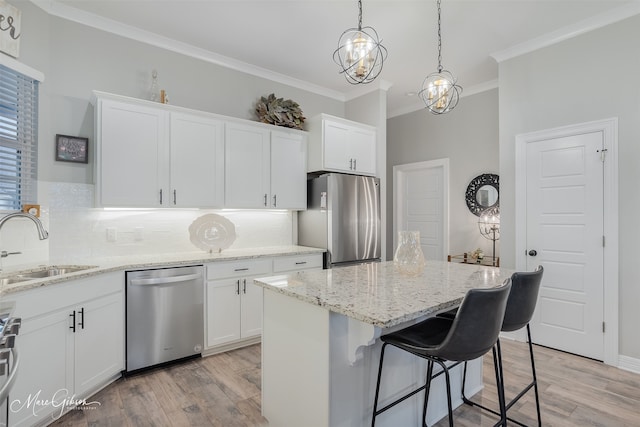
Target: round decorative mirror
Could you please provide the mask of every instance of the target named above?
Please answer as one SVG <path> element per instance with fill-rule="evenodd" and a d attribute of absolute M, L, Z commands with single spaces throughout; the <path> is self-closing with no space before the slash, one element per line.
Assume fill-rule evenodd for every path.
<path fill-rule="evenodd" d="M 468 185 L 465 195 L 466 203 L 471 213 L 477 216 L 481 216 L 481 213 L 490 209 L 499 214 L 499 176 L 495 174 L 483 174 L 474 178 Z"/>

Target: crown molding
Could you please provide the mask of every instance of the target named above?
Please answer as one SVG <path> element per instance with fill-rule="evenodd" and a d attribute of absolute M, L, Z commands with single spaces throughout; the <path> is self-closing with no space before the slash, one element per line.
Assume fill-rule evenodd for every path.
<path fill-rule="evenodd" d="M 143 43 L 181 54 L 237 71 L 283 84 L 340 101 L 345 103 L 346 97 L 344 93 L 279 73 L 222 55 L 182 42 L 109 19 L 62 4 L 54 0 L 30 0 L 37 6 L 50 15 L 71 21 Z"/>
<path fill-rule="evenodd" d="M 544 35 L 491 54 L 490 56 L 499 63 L 558 43 L 606 26 L 636 15 L 640 13 L 640 1 L 635 0 L 633 2 L 588 19 Z"/>
<path fill-rule="evenodd" d="M 357 85 L 355 89 L 345 94 L 345 101 L 349 101 L 379 90 L 386 92 L 393 86 L 392 82 L 382 79 L 378 79 L 373 82 L 369 84 Z"/>
<path fill-rule="evenodd" d="M 492 80 L 475 85 L 463 90 L 460 98 L 462 98 L 474 95 L 494 89 L 499 88 L 498 79 Z M 425 109 L 425 104 L 421 101 L 416 100 L 416 102 L 410 105 L 393 110 L 389 111 L 387 115 L 388 119 L 399 116 L 411 113 L 417 111 Z"/>

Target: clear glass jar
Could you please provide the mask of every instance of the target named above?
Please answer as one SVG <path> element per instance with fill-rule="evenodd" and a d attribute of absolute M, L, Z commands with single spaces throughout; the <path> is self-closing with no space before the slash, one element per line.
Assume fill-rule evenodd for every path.
<path fill-rule="evenodd" d="M 394 263 L 399 272 L 404 275 L 411 276 L 416 276 L 422 273 L 424 270 L 426 262 L 420 244 L 420 231 L 398 231 L 398 245 L 394 255 Z"/>

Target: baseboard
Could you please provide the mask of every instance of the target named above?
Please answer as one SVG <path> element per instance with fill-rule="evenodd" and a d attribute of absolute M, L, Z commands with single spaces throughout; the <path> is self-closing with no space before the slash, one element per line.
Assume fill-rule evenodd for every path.
<path fill-rule="evenodd" d="M 232 342 L 232 343 L 225 344 L 207 349 L 202 352 L 202 357 L 205 357 L 237 349 L 251 345 L 256 344 L 261 342 L 261 336 L 260 336 L 250 338 Z"/>
<path fill-rule="evenodd" d="M 640 359 L 627 356 L 620 355 L 618 358 L 618 368 L 635 373 L 640 373 Z"/>

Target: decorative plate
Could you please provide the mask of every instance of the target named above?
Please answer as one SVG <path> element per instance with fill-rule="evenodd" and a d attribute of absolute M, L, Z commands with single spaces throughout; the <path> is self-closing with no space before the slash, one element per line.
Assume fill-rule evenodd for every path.
<path fill-rule="evenodd" d="M 236 237 L 234 224 L 225 217 L 215 214 L 206 214 L 194 220 L 189 227 L 190 239 L 193 244 L 200 249 L 207 251 L 219 251 L 230 247 L 234 242 Z"/>

